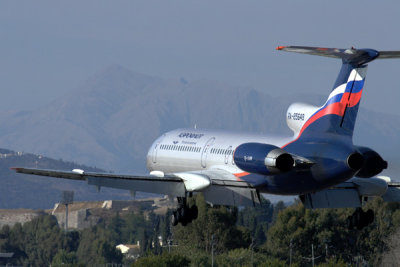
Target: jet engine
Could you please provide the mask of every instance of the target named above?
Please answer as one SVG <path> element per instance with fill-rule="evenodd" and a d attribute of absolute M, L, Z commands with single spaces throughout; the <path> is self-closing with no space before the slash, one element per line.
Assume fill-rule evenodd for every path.
<path fill-rule="evenodd" d="M 236 148 L 234 155 L 234 161 L 237 166 L 244 171 L 252 173 L 256 173 L 266 175 L 276 174 L 289 171 L 293 168 L 294 164 L 294 160 L 292 155 L 277 147 L 269 144 L 257 143 L 244 143 Z"/>
<path fill-rule="evenodd" d="M 365 178 L 369 178 L 374 176 L 380 173 L 385 169 L 387 169 L 388 165 L 387 161 L 383 160 L 381 156 L 375 151 L 367 147 L 357 147 L 358 151 L 363 155 L 364 161 L 363 165 L 359 172 L 356 175 L 356 177 Z"/>

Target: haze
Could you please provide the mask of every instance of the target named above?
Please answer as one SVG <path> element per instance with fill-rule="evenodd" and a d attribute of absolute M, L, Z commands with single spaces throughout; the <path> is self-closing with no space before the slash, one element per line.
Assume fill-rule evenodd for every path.
<path fill-rule="evenodd" d="M 400 49 L 400 36 L 398 30 L 400 23 L 400 1 L 337 1 L 333 2 L 315 1 L 168 1 L 1 1 L 0 6 L 0 82 L 2 95 L 0 99 L 0 111 L 32 109 L 41 106 L 75 88 L 95 72 L 113 64 L 119 64 L 135 71 L 168 78 L 178 79 L 182 77 L 189 81 L 205 79 L 222 81 L 234 85 L 249 86 L 273 95 L 287 95 L 300 92 L 327 95 L 331 89 L 341 64 L 338 60 L 292 54 L 275 51 L 277 45 L 303 45 L 347 48 L 352 46 L 389 50 Z M 376 61 L 370 65 L 362 107 L 397 115 L 397 104 L 400 94 L 398 79 L 400 60 Z"/>

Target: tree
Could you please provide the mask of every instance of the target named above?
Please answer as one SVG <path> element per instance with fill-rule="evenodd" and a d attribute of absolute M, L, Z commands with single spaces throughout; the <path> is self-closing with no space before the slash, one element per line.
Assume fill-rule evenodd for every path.
<path fill-rule="evenodd" d="M 222 254 L 218 255 L 217 260 L 217 266 L 222 266 L 226 267 L 231 266 L 236 267 L 249 266 L 286 266 L 285 262 L 270 257 L 263 253 L 257 253 L 249 249 L 239 248 L 241 249 L 237 249 L 231 250 Z M 291 266 L 294 267 L 296 266 Z"/>
<path fill-rule="evenodd" d="M 360 255 L 373 265 L 379 265 L 380 258 L 380 254 L 388 248 L 385 241 L 393 231 L 400 221 L 396 212 L 400 205 L 396 203 L 384 203 L 381 198 L 376 198 L 366 204 L 365 209 L 372 209 L 375 213 L 375 222 L 362 230 L 349 230 L 347 226 L 347 218 L 355 209 L 331 209 L 309 210 L 305 209 L 302 204 L 298 203 L 281 211 L 277 217 L 276 223 L 269 229 L 267 243 L 263 248 L 276 257 L 288 261 L 290 243 L 292 243 L 292 253 L 293 259 L 297 261 L 303 257 L 310 257 L 311 253 L 311 245 L 314 244 L 314 251 L 315 255 L 321 255 L 320 262 L 328 261 L 330 255 L 335 255 L 351 264 L 354 256 Z M 330 250 L 327 258 L 325 249 Z"/>
<path fill-rule="evenodd" d="M 73 266 L 77 264 L 77 260 L 76 253 L 74 252 L 68 252 L 65 250 L 59 250 L 55 256 L 54 256 L 52 261 L 51 266 L 65 266 L 65 267 L 69 266 Z"/>
<path fill-rule="evenodd" d="M 258 246 L 263 244 L 266 240 L 266 234 L 270 226 L 271 226 L 274 212 L 274 207 L 269 200 L 262 198 L 259 206 L 253 207 L 247 207 L 240 211 L 238 216 L 238 220 L 237 224 L 246 227 L 250 232 L 251 236 L 254 240 L 254 245 Z M 277 210 L 280 210 L 279 206 Z M 277 205 L 280 206 L 281 204 Z"/>
<path fill-rule="evenodd" d="M 132 266 L 135 267 L 176 267 L 174 266 L 184 267 L 189 266 L 190 262 L 190 260 L 186 257 L 178 254 L 172 253 L 164 253 L 164 254 L 156 256 L 157 255 L 147 255 L 149 256 L 139 258 Z"/>
<path fill-rule="evenodd" d="M 111 237 L 115 242 L 119 244 L 123 242 L 123 239 L 122 230 L 125 226 L 125 222 L 120 216 L 118 211 L 116 215 L 116 216 L 113 217 L 110 222 L 107 226 L 106 228 L 111 232 L 112 237 Z"/>
<path fill-rule="evenodd" d="M 184 227 L 179 225 L 174 228 L 174 236 L 180 246 L 185 246 L 197 249 L 203 250 L 209 253 L 214 243 L 214 248 L 216 252 L 223 252 L 227 250 L 236 248 L 247 247 L 250 245 L 251 241 L 250 235 L 248 231 L 242 227 L 237 227 L 236 224 L 238 213 L 237 208 L 229 208 L 221 206 L 211 208 L 205 203 L 203 195 L 199 194 L 191 201 L 195 201 L 198 208 L 198 218 L 191 223 Z"/>
<path fill-rule="evenodd" d="M 83 263 L 87 265 L 96 265 L 108 263 L 122 263 L 122 255 L 120 251 L 116 249 L 116 245 L 115 241 L 113 241 L 111 232 L 106 230 L 103 226 L 97 226 L 90 229 L 87 229 L 82 232 L 81 240 L 77 252 L 78 263 Z"/>
<path fill-rule="evenodd" d="M 27 257 L 23 259 L 21 263 L 25 265 L 26 264 L 37 266 L 41 266 L 50 265 L 55 254 L 64 247 L 65 237 L 63 231 L 60 229 L 54 216 L 44 215 L 36 218 L 31 221 L 24 224 L 22 228 L 22 232 L 24 239 L 20 245 L 27 256 Z M 20 235 L 21 231 L 16 234 Z"/>

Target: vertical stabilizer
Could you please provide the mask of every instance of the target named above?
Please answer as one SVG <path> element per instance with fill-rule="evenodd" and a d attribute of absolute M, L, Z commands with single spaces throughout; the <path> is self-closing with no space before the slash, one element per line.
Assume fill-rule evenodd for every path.
<path fill-rule="evenodd" d="M 308 54 L 342 59 L 342 66 L 333 88 L 327 100 L 323 106 L 313 108 L 304 104 L 295 104 L 289 107 L 287 118 L 288 125 L 295 133 L 296 139 L 312 137 L 313 138 L 328 138 L 333 135 L 340 135 L 352 138 L 358 110 L 365 81 L 367 69 L 367 63 L 379 58 L 389 58 L 400 57 L 400 51 L 385 51 L 381 52 L 371 49 L 347 49 L 325 48 L 286 46 L 288 47 L 277 47 L 278 50 Z"/>

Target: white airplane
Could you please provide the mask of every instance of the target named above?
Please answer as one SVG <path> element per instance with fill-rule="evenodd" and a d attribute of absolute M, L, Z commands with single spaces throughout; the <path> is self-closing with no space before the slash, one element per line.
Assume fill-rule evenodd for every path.
<path fill-rule="evenodd" d="M 173 213 L 172 224 L 180 223 L 185 225 L 197 217 L 197 206 L 188 207 L 186 199 L 201 191 L 206 201 L 213 204 L 221 205 L 252 206 L 260 203 L 260 194 L 265 193 L 281 195 L 298 195 L 306 208 L 329 208 L 352 207 L 357 209 L 349 219 L 350 227 L 361 229 L 373 221 L 374 215 L 372 210 L 365 212 L 360 207 L 372 197 L 381 196 L 386 201 L 400 201 L 399 184 L 392 183 L 388 177 L 375 176 L 388 166 L 378 153 L 369 148 L 354 145 L 352 139 L 355 122 L 367 71 L 367 64 L 375 59 L 394 58 L 400 57 L 400 51 L 378 51 L 371 49 L 341 49 L 287 46 L 277 48 L 277 50 L 337 58 L 342 60 L 342 67 L 327 101 L 319 107 L 301 103 L 293 103 L 287 111 L 286 118 L 288 126 L 295 134 L 291 137 L 285 138 L 260 135 L 190 129 L 179 129 L 165 133 L 152 144 L 147 155 L 147 167 L 151 174 L 144 176 L 86 172 L 82 170 L 62 171 L 14 167 L 15 172 L 77 180 L 86 180 L 88 184 L 98 187 L 107 187 L 162 194 L 177 197 L 179 206 Z"/>

